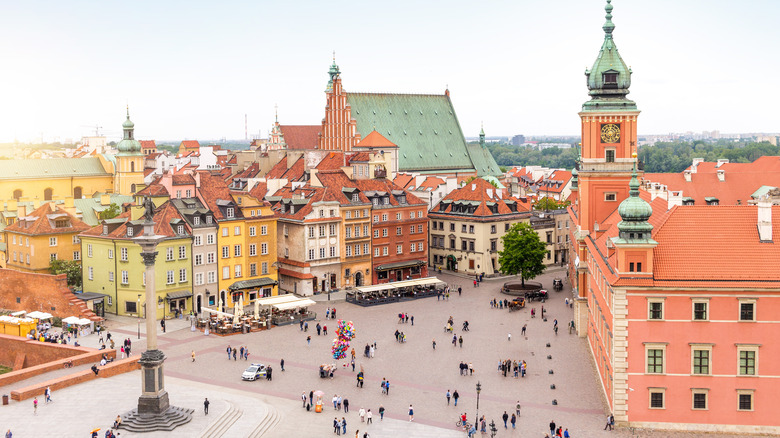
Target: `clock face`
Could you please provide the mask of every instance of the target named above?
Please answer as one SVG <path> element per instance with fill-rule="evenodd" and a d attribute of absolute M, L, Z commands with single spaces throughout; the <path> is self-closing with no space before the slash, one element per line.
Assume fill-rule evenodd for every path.
<path fill-rule="evenodd" d="M 603 124 L 601 128 L 601 139 L 602 143 L 618 143 L 620 140 L 620 124 Z"/>

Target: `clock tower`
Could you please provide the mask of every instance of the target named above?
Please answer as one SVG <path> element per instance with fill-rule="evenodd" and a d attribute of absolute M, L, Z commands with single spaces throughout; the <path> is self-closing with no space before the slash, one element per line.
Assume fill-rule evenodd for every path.
<path fill-rule="evenodd" d="M 606 21 L 602 27 L 605 33 L 603 44 L 592 68 L 585 71 L 590 100 L 584 103 L 580 113 L 582 129 L 582 147 L 579 165 L 579 189 L 578 196 L 579 218 L 579 232 L 582 237 L 599 230 L 599 224 L 617 208 L 621 201 L 628 197 L 628 183 L 631 177 L 637 138 L 637 118 L 639 114 L 635 103 L 627 98 L 631 81 L 631 71 L 619 54 L 612 35 L 615 27 L 612 21 L 612 0 L 606 0 Z"/>

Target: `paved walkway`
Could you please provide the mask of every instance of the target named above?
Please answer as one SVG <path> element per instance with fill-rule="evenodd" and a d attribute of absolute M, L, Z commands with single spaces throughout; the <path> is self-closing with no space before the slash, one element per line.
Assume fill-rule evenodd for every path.
<path fill-rule="evenodd" d="M 453 426 L 458 416 L 465 411 L 471 420 L 477 415 L 476 382 L 482 383 L 478 413 L 497 423 L 500 437 L 543 436 L 551 419 L 568 429 L 573 437 L 632 436 L 629 430 L 610 432 L 602 431 L 606 411 L 601 388 L 595 376 L 585 341 L 564 330 L 573 312 L 564 305 L 564 297 L 570 296 L 569 284 L 544 304 L 548 319 L 545 323 L 539 315 L 541 304 L 536 302 L 517 312 L 489 308 L 489 299 L 504 298 L 498 291 L 504 280 L 487 280 L 476 288 L 466 279 L 440 273 L 441 280 L 464 286 L 462 297 L 455 292 L 447 302 L 432 298 L 365 308 L 339 301 L 319 302 L 312 309 L 323 317 L 328 306 L 336 306 L 338 317 L 354 321 L 356 329 L 356 368 L 366 372 L 365 388 L 357 388 L 353 369 L 340 367 L 333 379 L 318 379 L 318 364 L 333 362 L 330 351 L 336 320 L 319 320 L 329 328 L 329 336 L 317 336 L 313 321 L 307 334 L 295 326 L 277 327 L 267 331 L 223 337 L 190 331 L 189 320 L 168 320 L 166 333 L 159 336 L 159 346 L 166 354 L 166 387 L 173 405 L 196 409 L 194 422 L 169 433 L 147 434 L 143 436 L 196 437 L 225 414 L 242 415 L 224 430 L 226 437 L 250 436 L 265 419 L 277 415 L 278 422 L 264 437 L 318 437 L 331 435 L 333 416 L 347 418 L 349 437 L 366 426 L 371 437 L 452 437 L 466 435 Z M 0 406 L 0 429 L 12 428 L 15 437 L 40 436 L 86 437 L 93 428 L 109 426 L 117 414 L 135 407 L 140 390 L 140 371 L 105 379 L 99 379 L 54 393 L 55 404 L 40 407 L 36 418 L 32 413 L 32 401 L 12 402 L 10 406 Z M 132 318 L 109 317 L 109 328 L 117 342 L 131 336 L 134 356 L 144 349 L 144 332 L 137 340 L 137 322 Z M 242 382 L 240 375 L 250 362 L 262 362 L 273 366 L 273 381 Z M 525 359 L 530 373 L 524 378 L 503 377 L 496 371 L 499 359 Z M 301 409 L 300 394 L 312 390 L 323 390 L 327 404 L 321 415 Z M 472 330 L 455 332 L 464 339 L 463 348 L 451 344 L 452 335 L 442 331 L 449 316 L 453 316 L 456 330 L 468 319 Z M 518 399 L 522 406 L 517 430 L 504 429 L 501 416 L 505 410 L 511 414 Z M 249 347 L 250 361 L 229 361 L 225 351 L 228 345 Z M 336 412 L 328 402 L 335 393 L 350 400 L 350 413 Z M 374 425 L 361 424 L 356 412 L 362 407 L 374 411 Z M 457 364 L 471 361 L 476 374 L 460 377 Z M 444 396 L 447 390 L 460 392 L 459 406 L 448 405 Z M 363 346 L 375 342 L 379 346 L 373 359 L 362 357 Z M 414 325 L 397 323 L 400 311 L 414 315 Z M 383 377 L 391 382 L 390 395 L 382 395 L 379 384 Z M 404 345 L 394 341 L 395 329 L 405 332 L 408 340 Z M 212 401 L 210 416 L 204 417 L 202 407 L 204 396 Z M 553 271 L 539 279 L 547 286 L 561 272 Z M 640 436 L 667 437 L 696 436 L 655 432 Z M 81 338 L 82 345 L 97 345 L 97 335 Z M 415 407 L 415 421 L 410 423 L 406 414 L 410 403 Z M 378 421 L 379 405 L 387 409 L 384 421 Z M 553 331 L 553 320 L 557 318 L 561 328 L 557 336 Z M 530 307 L 537 309 L 537 318 L 530 318 Z M 280 358 L 285 358 L 285 373 L 279 368 Z M 527 337 L 520 336 L 522 325 L 527 325 Z M 190 351 L 196 352 L 196 363 L 191 362 Z M 432 347 L 434 337 L 438 343 L 435 351 Z M 0 388 L 4 394 L 14 388 Z M 123 432 L 122 437 L 135 435 Z"/>

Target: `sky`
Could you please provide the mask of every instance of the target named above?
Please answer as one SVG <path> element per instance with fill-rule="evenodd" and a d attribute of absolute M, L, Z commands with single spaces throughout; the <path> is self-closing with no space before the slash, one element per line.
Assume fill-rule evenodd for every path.
<path fill-rule="evenodd" d="M 579 110 L 588 98 L 584 70 L 592 66 L 603 40 L 604 0 L 514 0 L 272 1 L 54 1 L 4 1 L 0 3 L 4 23 L 0 28 L 0 141 L 64 141 L 94 134 L 96 125 L 110 139 L 119 138 L 127 104 L 136 127 L 136 138 L 163 140 L 245 138 L 245 114 L 250 138 L 269 134 L 277 104 L 281 124 L 319 124 L 324 114 L 327 73 L 334 51 L 346 91 L 442 94 L 447 86 L 465 136 L 476 136 L 483 124 L 487 135 L 579 135 Z M 722 0 L 613 0 L 614 40 L 624 60 L 633 70 L 631 94 L 640 110 L 639 134 L 718 130 L 724 133 L 779 132 L 777 103 L 780 99 L 780 59 L 774 49 L 780 45 L 780 1 L 737 2 Z"/>

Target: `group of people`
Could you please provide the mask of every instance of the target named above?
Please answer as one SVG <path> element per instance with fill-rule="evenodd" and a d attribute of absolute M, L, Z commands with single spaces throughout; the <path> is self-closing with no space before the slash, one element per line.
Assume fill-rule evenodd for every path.
<path fill-rule="evenodd" d="M 238 349 L 229 345 L 228 345 L 226 349 L 227 357 L 229 361 L 231 358 L 235 361 L 237 361 L 237 358 L 241 358 L 243 360 L 248 360 L 249 352 L 248 347 L 242 346 Z M 194 355 L 193 360 L 194 362 Z"/>
<path fill-rule="evenodd" d="M 459 365 L 460 376 L 461 375 L 462 376 L 466 375 L 467 376 L 473 375 L 474 371 L 474 368 L 472 363 L 470 361 L 467 365 L 467 363 L 461 361 Z"/>
<path fill-rule="evenodd" d="M 552 420 L 549 425 L 550 429 L 550 435 L 545 435 L 545 438 L 555 437 L 560 438 L 570 438 L 570 433 L 569 435 L 568 429 L 558 425 Z"/>
<path fill-rule="evenodd" d="M 130 357 L 131 352 L 132 342 L 130 338 L 128 337 L 123 341 L 123 345 L 120 348 L 121 358 L 123 359 L 126 357 Z M 113 343 L 113 341 L 109 337 L 109 341 Z M 109 334 L 106 336 L 110 336 L 110 332 Z"/>
<path fill-rule="evenodd" d="M 407 339 L 405 333 L 398 330 L 396 330 L 395 333 L 396 342 L 403 343 L 405 343 Z"/>
<path fill-rule="evenodd" d="M 491 308 L 500 309 L 508 308 L 510 303 L 508 299 L 498 300 L 494 298 L 490 302 L 490 304 Z"/>
<path fill-rule="evenodd" d="M 398 316 L 399 320 L 398 323 L 407 323 L 411 320 L 411 325 L 414 325 L 414 316 L 407 313 L 399 313 Z"/>
<path fill-rule="evenodd" d="M 517 360 L 507 359 L 505 360 L 500 360 L 498 364 L 498 372 L 502 373 L 503 377 L 507 377 L 508 374 L 513 374 L 514 378 L 525 377 L 527 370 L 527 363 L 523 360 Z"/>
<path fill-rule="evenodd" d="M 331 308 L 327 308 L 326 310 L 326 314 L 325 318 L 328 319 L 336 319 L 336 311 L 335 307 Z"/>

